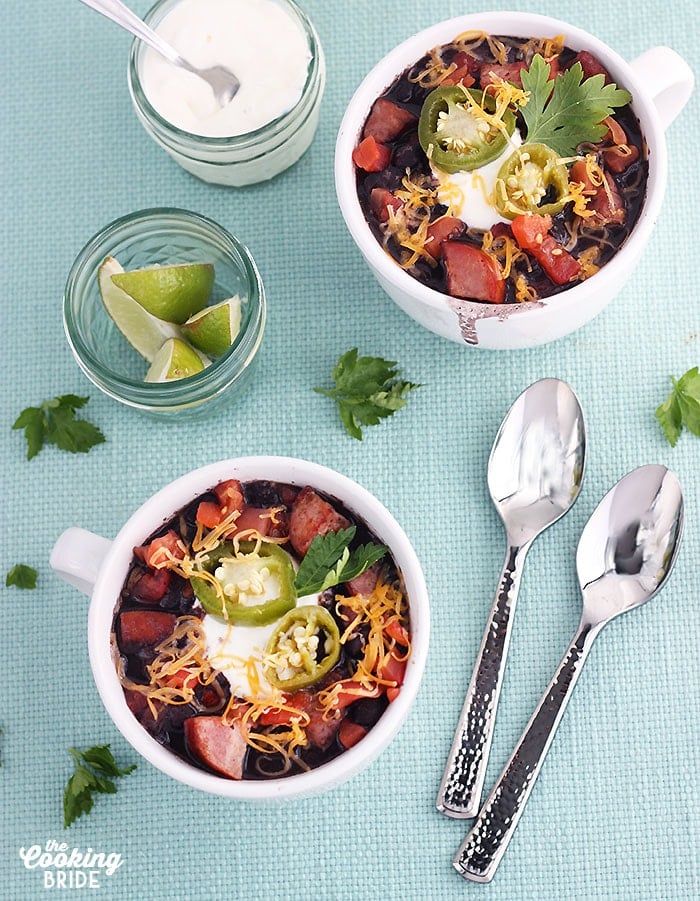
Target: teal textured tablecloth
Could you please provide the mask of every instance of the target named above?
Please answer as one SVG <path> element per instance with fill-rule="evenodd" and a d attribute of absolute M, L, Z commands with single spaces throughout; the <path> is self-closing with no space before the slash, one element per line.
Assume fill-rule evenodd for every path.
<path fill-rule="evenodd" d="M 259 901 L 453 898 L 687 901 L 700 897 L 698 807 L 699 700 L 698 503 L 700 440 L 686 433 L 671 450 L 652 415 L 676 376 L 700 362 L 700 309 L 697 280 L 699 102 L 697 93 L 668 132 L 670 176 L 665 208 L 648 251 L 619 299 L 584 329 L 554 344 L 524 352 L 485 352 L 459 347 L 424 331 L 382 295 L 346 231 L 333 191 L 334 140 L 345 105 L 366 71 L 397 42 L 435 21 L 496 5 L 394 0 L 303 1 L 327 51 L 328 81 L 317 138 L 303 161 L 273 182 L 238 191 L 205 185 L 185 173 L 149 140 L 132 111 L 124 78 L 130 37 L 77 2 L 4 0 L 0 38 L 2 185 L 2 389 L 0 442 L 4 519 L 0 572 L 22 561 L 40 570 L 35 592 L 3 587 L 0 608 L 1 760 L 0 897 L 9 901 L 50 897 L 182 901 L 202 898 Z M 145 762 L 67 831 L 62 828 L 61 794 L 72 767 L 66 747 L 109 742 L 121 763 L 138 761 L 101 706 L 90 672 L 86 644 L 87 599 L 54 577 L 47 563 L 52 544 L 65 527 L 76 524 L 109 537 L 147 496 L 177 475 L 223 457 L 259 453 L 299 456 L 333 467 L 374 491 L 402 524 L 422 560 L 432 603 L 433 640 L 423 684 L 412 714 L 388 750 L 365 773 L 327 795 L 277 806 L 254 806 L 211 797 L 173 782 Z M 674 468 L 685 488 L 688 515 L 684 546 L 669 586 L 650 604 L 605 629 L 591 656 L 507 855 L 491 887 L 464 883 L 450 865 L 467 827 L 437 814 L 433 801 L 502 563 L 504 532 L 486 494 L 485 467 L 493 436 L 509 404 L 526 385 L 543 376 L 561 376 L 577 391 L 587 416 L 590 455 L 582 496 L 570 514 L 535 543 L 526 565 L 487 781 L 496 778 L 579 621 L 580 601 L 573 556 L 582 526 L 604 492 L 625 472 L 648 461 Z M 182 206 L 215 218 L 249 246 L 260 267 L 269 298 L 269 319 L 256 381 L 245 398 L 214 422 L 171 426 L 146 420 L 103 397 L 78 371 L 62 332 L 61 301 L 66 275 L 79 248 L 105 223 L 136 208 Z M 592 31 L 630 60 L 654 44 L 668 44 L 697 66 L 699 13 L 693 0 L 650 4 L 593 0 L 582 5 L 519 3 L 518 8 L 551 13 Z M 325 382 L 338 355 L 351 347 L 399 361 L 405 376 L 423 385 L 406 408 L 356 442 L 345 435 L 331 403 L 310 389 Z M 91 395 L 85 413 L 106 434 L 108 442 L 79 457 L 49 447 L 27 463 L 23 437 L 9 428 L 22 408 L 65 392 Z M 40 871 L 23 867 L 19 848 L 55 842 L 122 855 L 122 866 L 93 889 L 45 889 Z"/>

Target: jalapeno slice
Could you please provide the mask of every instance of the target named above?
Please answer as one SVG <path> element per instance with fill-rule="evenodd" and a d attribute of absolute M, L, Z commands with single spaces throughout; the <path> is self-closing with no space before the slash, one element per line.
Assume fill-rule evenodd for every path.
<path fill-rule="evenodd" d="M 340 653 L 340 637 L 338 627 L 331 614 L 323 607 L 315 605 L 305 605 L 294 608 L 285 615 L 266 645 L 263 665 L 265 676 L 272 685 L 285 691 L 308 687 L 328 673 L 338 660 Z"/>
<path fill-rule="evenodd" d="M 496 103 L 493 97 L 477 89 L 466 89 L 461 86 L 437 87 L 425 98 L 418 125 L 418 137 L 423 150 L 434 165 L 445 172 L 470 171 L 491 162 L 503 153 L 507 144 L 507 136 L 513 133 L 515 126 L 515 117 L 508 108 L 503 112 L 500 127 L 484 115 L 480 115 L 479 109 L 491 115 L 496 111 Z"/>
<path fill-rule="evenodd" d="M 293 608 L 296 602 L 296 591 L 294 586 L 295 572 L 289 555 L 281 548 L 273 543 L 244 541 L 235 549 L 232 542 L 224 541 L 209 555 L 205 568 L 219 581 L 222 597 L 208 579 L 194 575 L 189 579 L 197 598 L 207 613 L 220 617 L 233 624 L 254 626 L 270 624 Z"/>
<path fill-rule="evenodd" d="M 507 218 L 514 219 L 518 216 L 527 214 L 552 215 L 560 211 L 565 205 L 568 199 L 569 186 L 568 171 L 558 154 L 546 145 L 538 143 L 526 143 L 520 147 L 503 163 L 496 178 L 494 190 L 494 202 L 500 213 Z"/>

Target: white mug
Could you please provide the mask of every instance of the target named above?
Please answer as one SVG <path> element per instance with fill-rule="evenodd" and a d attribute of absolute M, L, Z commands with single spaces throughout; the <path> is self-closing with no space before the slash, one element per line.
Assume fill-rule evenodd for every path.
<path fill-rule="evenodd" d="M 49 562 L 58 576 L 91 597 L 88 620 L 88 642 L 91 667 L 101 700 L 121 733 L 146 760 L 178 781 L 210 793 L 243 800 L 266 801 L 311 795 L 330 789 L 360 772 L 386 748 L 405 720 L 416 697 L 426 662 L 430 628 L 428 595 L 420 563 L 407 536 L 390 513 L 375 497 L 354 481 L 326 467 L 298 459 L 262 456 L 225 460 L 199 468 L 175 480 L 154 494 L 128 519 L 112 542 L 76 526 L 68 529 L 56 540 Z M 229 479 L 278 481 L 299 486 L 309 485 L 338 500 L 350 511 L 356 514 L 391 552 L 405 583 L 411 627 L 411 653 L 401 691 L 366 737 L 328 763 L 306 772 L 278 779 L 233 781 L 192 766 L 156 741 L 135 718 L 127 706 L 117 672 L 112 634 L 115 608 L 132 560 L 133 548 L 140 545 L 179 510 L 223 480 Z"/>
<path fill-rule="evenodd" d="M 667 47 L 655 47 L 628 63 L 599 39 L 578 28 L 548 16 L 519 12 L 485 12 L 462 16 L 436 24 L 406 40 L 384 57 L 366 76 L 351 99 L 339 129 L 335 155 L 335 182 L 339 205 L 351 235 L 380 285 L 398 306 L 421 325 L 439 335 L 460 344 L 491 349 L 519 349 L 546 343 L 568 334 L 592 319 L 616 296 L 628 280 L 647 245 L 660 212 L 667 184 L 667 157 L 665 130 L 686 104 L 692 93 L 694 81 L 692 70 L 676 52 Z M 352 153 L 373 103 L 407 67 L 418 61 L 431 48 L 447 43 L 469 29 L 491 34 L 530 37 L 555 37 L 563 34 L 566 47 L 593 52 L 617 84 L 632 92 L 632 108 L 639 121 L 647 148 L 649 171 L 646 197 L 637 224 L 615 256 L 590 278 L 544 300 L 520 304 L 494 304 L 459 301 L 459 316 L 450 306 L 447 295 L 426 286 L 401 269 L 373 236 L 359 204 Z"/>

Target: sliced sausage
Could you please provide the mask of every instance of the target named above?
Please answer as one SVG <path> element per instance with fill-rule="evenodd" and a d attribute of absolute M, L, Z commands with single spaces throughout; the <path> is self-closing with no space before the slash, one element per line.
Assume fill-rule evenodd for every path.
<path fill-rule="evenodd" d="M 175 614 L 162 611 L 146 610 L 123 611 L 118 617 L 118 641 L 120 650 L 124 653 L 129 654 L 144 650 L 153 649 L 162 641 L 172 634 L 176 626 L 177 618 Z"/>
<path fill-rule="evenodd" d="M 184 731 L 187 750 L 191 755 L 211 769 L 232 779 L 238 780 L 242 779 L 244 759 L 247 747 L 239 726 L 235 723 L 229 726 L 218 717 L 210 716 L 197 716 L 186 719 L 184 723 Z"/>
<path fill-rule="evenodd" d="M 365 124 L 363 132 L 363 137 L 371 136 L 380 143 L 387 143 L 394 140 L 410 126 L 417 121 L 416 115 L 391 101 L 386 98 L 380 97 L 375 101 Z"/>
<path fill-rule="evenodd" d="M 448 292 L 451 296 L 488 302 L 498 304 L 503 303 L 505 296 L 505 281 L 495 261 L 481 249 L 471 244 L 454 241 L 445 241 L 442 245 L 442 254 L 445 266 L 447 279 L 446 283 Z"/>
<path fill-rule="evenodd" d="M 305 555 L 314 538 L 318 535 L 322 535 L 349 527 L 351 523 L 329 503 L 319 496 L 310 486 L 306 486 L 299 494 L 292 508 L 289 524 L 289 535 L 292 546 L 301 556 Z"/>

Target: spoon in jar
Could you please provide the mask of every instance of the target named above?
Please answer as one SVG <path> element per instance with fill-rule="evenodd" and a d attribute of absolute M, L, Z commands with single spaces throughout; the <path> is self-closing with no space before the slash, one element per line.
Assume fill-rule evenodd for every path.
<path fill-rule="evenodd" d="M 100 13 L 121 26 L 154 49 L 172 64 L 181 67 L 198 76 L 209 84 L 219 105 L 223 107 L 231 101 L 240 88 L 240 80 L 228 69 L 219 65 L 207 68 L 199 68 L 192 65 L 126 6 L 119 0 L 80 0 L 87 6 Z"/>
<path fill-rule="evenodd" d="M 511 839 L 593 642 L 603 627 L 615 617 L 648 601 L 662 588 L 675 562 L 683 529 L 683 500 L 679 481 L 673 473 L 662 465 L 645 465 L 629 473 L 607 493 L 591 516 L 582 533 L 577 550 L 576 564 L 583 597 L 583 608 L 580 624 L 564 657 L 507 764 L 453 861 L 453 865 L 464 878 L 481 883 L 490 882 Z"/>
<path fill-rule="evenodd" d="M 488 465 L 488 486 L 492 500 L 505 526 L 507 541 L 507 552 L 497 591 L 439 789 L 436 804 L 439 811 L 452 818 L 475 817 L 479 809 L 512 626 L 513 617 L 525 557 L 534 539 L 569 510 L 579 495 L 584 472 L 586 442 L 584 417 L 576 395 L 566 383 L 557 379 L 543 379 L 528 387 L 516 400 L 506 415 L 495 438 Z"/>

